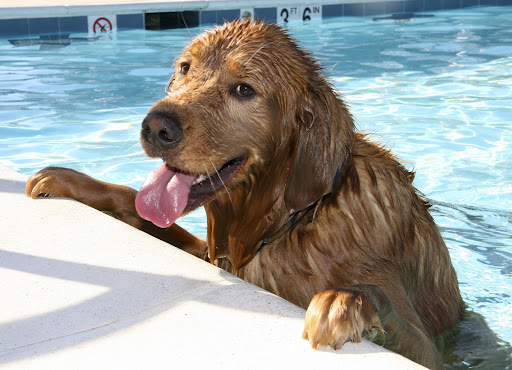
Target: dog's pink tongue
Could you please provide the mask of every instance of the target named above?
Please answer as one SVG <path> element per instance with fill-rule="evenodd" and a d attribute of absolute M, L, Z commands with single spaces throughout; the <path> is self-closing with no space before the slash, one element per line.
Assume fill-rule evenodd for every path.
<path fill-rule="evenodd" d="M 142 186 L 136 198 L 135 203 L 136 209 L 140 216 L 160 227 L 166 228 L 173 224 L 181 215 L 186 207 L 191 186 L 196 176 L 177 173 L 169 169 L 165 163 L 164 163 L 149 174 Z"/>

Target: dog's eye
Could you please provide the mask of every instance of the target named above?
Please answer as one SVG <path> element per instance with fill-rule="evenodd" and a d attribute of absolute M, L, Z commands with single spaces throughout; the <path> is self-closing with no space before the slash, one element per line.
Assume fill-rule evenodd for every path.
<path fill-rule="evenodd" d="M 255 95 L 255 91 L 249 86 L 244 84 L 239 84 L 241 85 L 236 86 L 235 91 L 236 95 L 240 97 L 247 98 L 251 97 Z"/>
<path fill-rule="evenodd" d="M 180 74 L 185 75 L 187 74 L 190 68 L 190 64 L 186 63 L 182 63 L 180 69 Z"/>

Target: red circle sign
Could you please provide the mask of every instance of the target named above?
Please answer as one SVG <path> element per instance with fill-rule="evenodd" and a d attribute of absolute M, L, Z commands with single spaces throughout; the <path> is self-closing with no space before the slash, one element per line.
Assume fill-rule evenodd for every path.
<path fill-rule="evenodd" d="M 102 17 L 96 20 L 93 25 L 93 31 L 94 33 L 101 32 L 107 32 L 112 31 L 112 24 L 108 18 Z"/>

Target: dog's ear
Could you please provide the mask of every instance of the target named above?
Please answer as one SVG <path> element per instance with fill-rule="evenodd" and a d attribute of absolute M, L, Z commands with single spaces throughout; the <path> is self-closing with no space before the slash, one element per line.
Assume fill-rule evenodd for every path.
<path fill-rule="evenodd" d="M 298 126 L 297 134 L 295 160 L 285 191 L 285 203 L 291 212 L 299 211 L 316 202 L 331 191 L 336 178 L 350 149 L 354 134 L 354 126 L 353 121 L 344 104 L 326 83 L 325 85 L 308 91 L 304 100 L 300 103 L 295 111 L 295 120 Z"/>

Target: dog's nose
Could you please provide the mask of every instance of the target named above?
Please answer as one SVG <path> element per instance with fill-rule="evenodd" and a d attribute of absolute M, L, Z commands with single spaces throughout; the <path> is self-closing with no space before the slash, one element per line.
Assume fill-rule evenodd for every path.
<path fill-rule="evenodd" d="M 142 123 L 141 134 L 143 139 L 149 144 L 163 150 L 168 149 L 177 145 L 183 137 L 183 129 L 177 118 L 161 112 L 150 112 L 145 118 Z"/>

